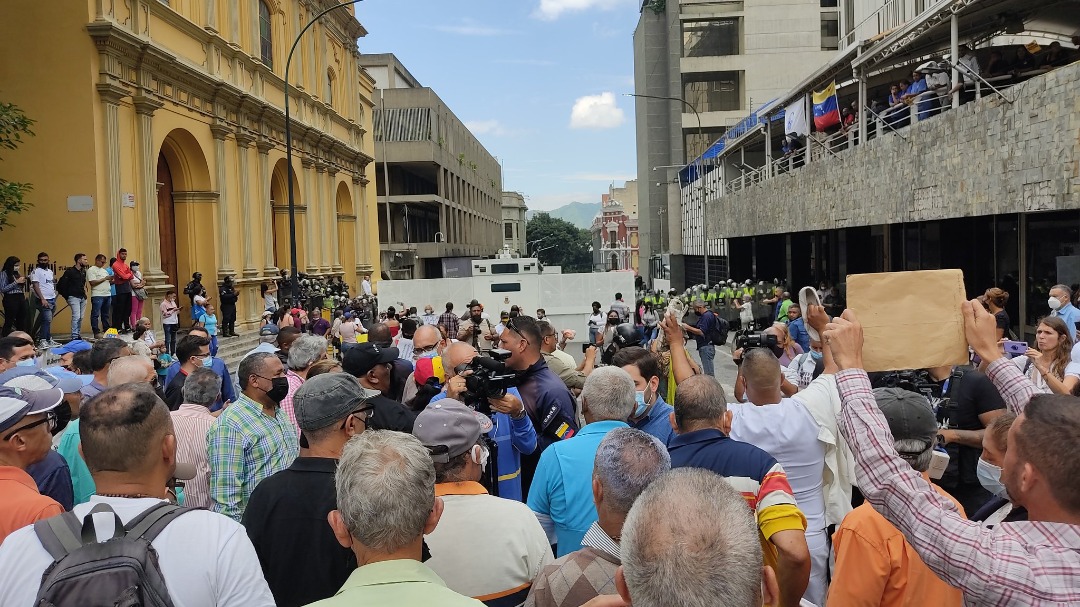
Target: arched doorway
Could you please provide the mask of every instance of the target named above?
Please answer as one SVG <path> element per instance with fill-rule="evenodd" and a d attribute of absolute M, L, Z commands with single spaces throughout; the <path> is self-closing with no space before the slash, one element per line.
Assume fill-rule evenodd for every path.
<path fill-rule="evenodd" d="M 159 230 L 159 247 L 162 271 L 167 276 L 170 283 L 182 287 L 178 281 L 178 276 L 175 229 L 167 229 L 175 226 L 175 219 L 173 195 L 173 182 L 170 168 L 165 155 L 159 152 L 157 164 L 157 199 L 159 224 L 168 228 Z"/>
<path fill-rule="evenodd" d="M 275 266 L 282 269 L 291 269 L 291 259 L 288 205 L 287 161 L 281 158 L 275 165 L 271 178 L 270 197 L 272 228 L 272 240 Z M 293 171 L 293 187 L 294 203 L 297 207 L 296 226 L 298 265 L 301 271 L 305 268 L 305 247 L 303 222 L 306 218 L 300 211 L 302 201 L 295 171 Z"/>
<path fill-rule="evenodd" d="M 337 186 L 336 203 L 336 224 L 338 235 L 338 259 L 333 260 L 335 264 L 341 266 L 345 273 L 345 279 L 353 288 L 353 292 L 356 292 L 356 250 L 355 227 L 357 219 L 354 210 L 352 196 L 348 186 L 344 181 L 340 181 Z"/>

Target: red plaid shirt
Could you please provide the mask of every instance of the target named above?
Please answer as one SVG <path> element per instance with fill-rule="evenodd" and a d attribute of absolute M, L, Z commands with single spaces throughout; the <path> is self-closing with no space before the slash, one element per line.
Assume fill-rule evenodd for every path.
<path fill-rule="evenodd" d="M 459 330 L 460 320 L 456 314 L 452 312 L 446 312 L 439 316 L 437 325 L 441 325 L 445 327 L 447 331 L 447 336 L 451 339 L 456 339 Z"/>
<path fill-rule="evenodd" d="M 979 606 L 1080 605 L 1080 525 L 1032 521 L 1005 522 L 989 528 L 963 518 L 951 501 L 940 495 L 896 453 L 887 422 L 876 405 L 869 380 L 864 370 L 852 369 L 837 373 L 837 386 L 843 402 L 839 429 L 852 447 L 856 463 L 856 477 L 862 492 L 875 508 L 903 533 L 927 566 L 948 583 L 962 590 L 966 604 Z M 989 365 L 987 373 L 1005 399 L 1010 410 L 1019 415 L 1037 390 L 1008 359 L 999 359 Z"/>

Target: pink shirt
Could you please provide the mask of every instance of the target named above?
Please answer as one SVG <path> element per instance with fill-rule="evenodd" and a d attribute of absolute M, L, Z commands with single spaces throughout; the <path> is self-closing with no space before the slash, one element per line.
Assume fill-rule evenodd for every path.
<path fill-rule="evenodd" d="M 299 434 L 300 431 L 296 419 L 293 401 L 296 392 L 305 380 L 290 369 L 286 369 L 286 376 L 289 386 L 289 390 L 287 396 L 281 401 L 280 406 L 281 410 L 285 412 L 287 416 Z"/>
<path fill-rule="evenodd" d="M 185 482 L 184 491 L 185 498 L 184 507 L 210 508 L 211 504 L 209 492 L 209 476 L 210 470 L 208 462 L 207 433 L 216 420 L 206 407 L 193 404 L 181 404 L 179 408 L 171 413 L 177 445 L 177 461 L 194 465 L 196 472 L 195 477 Z"/>

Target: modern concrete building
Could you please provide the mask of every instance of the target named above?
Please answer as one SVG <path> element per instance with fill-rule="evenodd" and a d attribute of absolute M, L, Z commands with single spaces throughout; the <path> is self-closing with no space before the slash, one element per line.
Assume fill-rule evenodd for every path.
<path fill-rule="evenodd" d="M 11 218 L 15 226 L 2 232 L 2 253 L 30 260 L 43 249 L 61 264 L 70 264 L 74 253 L 113 255 L 122 246 L 140 263 L 148 285 L 147 315 L 158 325 L 157 307 L 168 289 L 184 285 L 197 270 L 210 290 L 226 275 L 234 276 L 239 289 L 238 328 L 256 329 L 263 307 L 259 286 L 290 266 L 287 187 L 291 176 L 294 193 L 299 270 L 313 275 L 342 277 L 357 290 L 358 276 L 379 270 L 375 223 L 371 98 L 374 83 L 358 66 L 357 40 L 367 34 L 350 6 L 329 13 L 305 33 L 290 66 L 291 129 L 294 149 L 292 169 L 286 164 L 284 85 L 286 56 L 296 36 L 315 14 L 333 3 L 329 0 L 252 0 L 244 2 L 135 0 L 60 4 L 15 0 L 5 2 L 0 27 L 0 98 L 21 107 L 36 122 L 31 136 L 15 151 L 4 153 L 3 178 L 32 184 L 29 209 Z M 65 309 L 54 322 L 55 328 L 69 323 Z"/>
<path fill-rule="evenodd" d="M 700 210 L 686 222 L 680 209 L 678 169 L 704 152 L 715 141 L 757 107 L 782 94 L 835 55 L 847 22 L 857 17 L 862 5 L 875 0 L 642 0 L 640 18 L 634 34 L 635 94 L 671 99 L 636 99 L 637 163 L 642 258 L 672 253 L 669 263 L 673 286 L 700 283 L 704 278 L 702 217 Z M 718 276 L 725 271 L 719 239 L 710 239 L 711 276 Z M 650 277 L 669 278 L 656 262 Z M 684 239 L 683 226 L 689 222 L 693 227 Z"/>
<path fill-rule="evenodd" d="M 528 256 L 526 228 L 528 210 L 523 195 L 517 192 L 502 192 L 503 244 L 512 252 L 522 256 Z"/>
<path fill-rule="evenodd" d="M 497 254 L 502 248 L 502 190 L 500 165 L 432 89 L 422 86 L 393 54 L 363 54 L 359 64 L 373 77 L 376 87 L 373 131 L 378 174 L 378 222 L 383 274 L 395 279 L 438 278 L 448 275 L 464 261 Z"/>

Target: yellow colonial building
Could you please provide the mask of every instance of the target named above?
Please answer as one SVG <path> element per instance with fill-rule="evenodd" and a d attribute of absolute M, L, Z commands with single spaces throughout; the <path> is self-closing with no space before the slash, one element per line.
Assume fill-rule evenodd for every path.
<path fill-rule="evenodd" d="M 118 247 L 129 249 L 129 260 L 139 260 L 150 287 L 145 315 L 160 323 L 156 309 L 169 285 L 181 287 L 199 270 L 208 289 L 226 275 L 234 276 L 242 291 L 237 313 L 240 328 L 253 328 L 262 310 L 259 285 L 290 266 L 283 75 L 289 48 L 303 26 L 318 12 L 336 3 L 328 0 L 87 0 L 83 3 L 6 0 L 0 8 L 0 100 L 17 104 L 35 121 L 35 136 L 3 157 L 0 172 L 7 180 L 32 183 L 31 209 L 12 218 L 15 226 L 0 233 L 0 258 L 11 254 L 30 261 L 42 249 L 66 266 L 76 252 L 114 256 Z M 294 194 L 300 271 L 323 276 L 343 276 L 355 292 L 364 273 L 379 275 L 379 254 L 371 130 L 373 80 L 358 65 L 357 39 L 367 34 L 350 7 L 331 11 L 303 35 L 290 67 Z M 53 324 L 64 327 L 66 311 Z"/>

